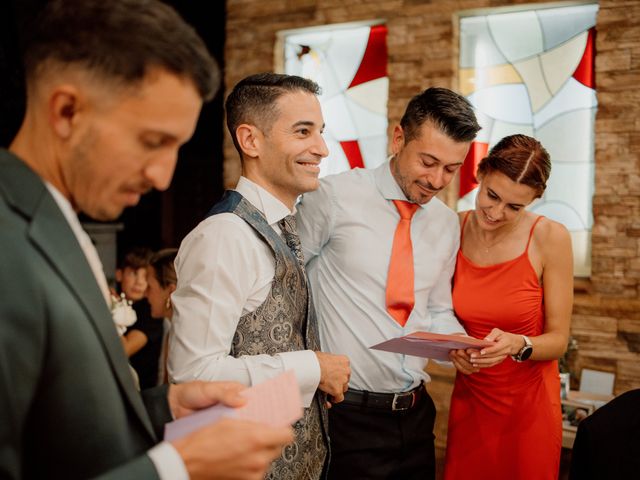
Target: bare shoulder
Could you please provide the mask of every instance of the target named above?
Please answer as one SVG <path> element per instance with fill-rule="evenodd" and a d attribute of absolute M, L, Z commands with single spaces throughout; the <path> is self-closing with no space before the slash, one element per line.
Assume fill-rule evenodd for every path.
<path fill-rule="evenodd" d="M 554 257 L 571 253 L 571 237 L 569 232 L 566 227 L 562 224 L 546 217 L 542 217 L 537 224 L 533 234 L 533 240 L 536 244 L 539 250 L 545 254 L 545 256 L 550 255 Z"/>

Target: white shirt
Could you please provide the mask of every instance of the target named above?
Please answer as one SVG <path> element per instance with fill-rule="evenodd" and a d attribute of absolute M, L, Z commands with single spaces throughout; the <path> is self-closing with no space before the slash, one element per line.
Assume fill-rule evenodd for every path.
<path fill-rule="evenodd" d="M 81 247 L 103 296 L 108 307 L 111 308 L 111 297 L 101 261 L 94 245 L 89 236 L 80 224 L 76 213 L 68 200 L 52 185 L 45 181 L 45 185 L 54 199 L 63 214 Z"/>
<path fill-rule="evenodd" d="M 224 213 L 207 217 L 182 242 L 175 263 L 178 280 L 176 291 L 172 294 L 173 312 L 173 332 L 170 338 L 168 367 L 170 378 L 177 382 L 196 380 L 219 380 L 236 381 L 248 386 L 254 385 L 288 370 L 294 370 L 305 406 L 310 405 L 320 380 L 320 367 L 315 353 L 310 350 L 280 353 L 275 355 L 260 354 L 235 358 L 229 354 L 240 317 L 256 310 L 266 299 L 271 288 L 275 272 L 275 258 L 270 248 L 250 225 L 234 213 Z M 267 191 L 244 177 L 240 177 L 236 190 L 265 216 L 267 222 L 277 233 L 282 234 L 276 223 L 294 212 Z"/>
<path fill-rule="evenodd" d="M 415 306 L 403 328 L 388 314 L 385 304 L 386 281 L 393 239 L 400 216 L 392 200 L 407 200 L 391 173 L 388 161 L 374 170 L 359 169 L 323 178 L 317 191 L 306 193 L 298 205 L 298 227 L 318 315 L 320 336 L 323 350 L 349 356 L 351 363 L 350 388 L 379 392 L 397 392 L 409 390 L 430 377 L 424 372 L 426 359 L 368 349 L 375 344 L 416 331 L 443 333 L 465 332 L 452 312 L 451 282 L 459 243 L 459 226 L 457 215 L 435 197 L 417 210 L 411 224 L 415 279 Z"/>
<path fill-rule="evenodd" d="M 99 286 L 108 304 L 110 303 L 110 296 L 105 276 L 96 250 L 87 234 L 82 227 L 75 212 L 70 203 L 54 186 L 45 181 L 45 185 L 53 197 L 75 235 L 92 270 Z M 189 476 L 183 461 L 173 446 L 167 442 L 162 442 L 152 448 L 147 453 L 155 467 L 161 480 L 188 480 Z"/>

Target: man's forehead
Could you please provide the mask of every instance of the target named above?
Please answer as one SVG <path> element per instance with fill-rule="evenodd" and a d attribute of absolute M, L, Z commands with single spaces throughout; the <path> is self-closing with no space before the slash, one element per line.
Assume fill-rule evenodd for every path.
<path fill-rule="evenodd" d="M 438 129 L 434 129 L 427 133 L 422 132 L 417 136 L 411 139 L 405 146 L 412 143 L 417 152 L 417 154 L 425 159 L 431 159 L 445 165 L 457 166 L 462 165 L 472 142 L 459 142 L 452 139 Z"/>
<path fill-rule="evenodd" d="M 309 92 L 301 91 L 293 91 L 281 95 L 276 103 L 276 112 L 279 119 L 284 120 L 291 125 L 300 122 L 306 122 L 310 124 L 323 124 L 322 113 L 319 101 L 315 95 Z"/>
<path fill-rule="evenodd" d="M 289 107 L 297 105 L 304 105 L 304 108 L 308 108 L 313 105 L 319 107 L 319 103 L 318 99 L 316 95 L 310 92 L 303 90 L 294 90 L 292 91 L 288 91 L 279 96 L 276 102 L 277 107 L 278 106 L 288 105 Z"/>

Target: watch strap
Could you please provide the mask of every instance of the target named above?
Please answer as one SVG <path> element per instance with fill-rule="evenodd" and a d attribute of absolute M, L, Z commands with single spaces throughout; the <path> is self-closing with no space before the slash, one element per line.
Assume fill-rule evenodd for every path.
<path fill-rule="evenodd" d="M 533 346 L 531 341 L 526 335 L 521 335 L 524 340 L 525 344 L 520 350 L 519 352 L 511 356 L 514 361 L 518 362 L 522 362 L 526 360 L 530 357 L 533 350 Z"/>

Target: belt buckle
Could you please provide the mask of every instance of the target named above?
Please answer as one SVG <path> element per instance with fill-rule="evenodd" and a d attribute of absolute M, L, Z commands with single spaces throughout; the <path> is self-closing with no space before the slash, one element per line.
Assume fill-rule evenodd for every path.
<path fill-rule="evenodd" d="M 402 411 L 407 410 L 413 407 L 415 403 L 415 394 L 414 390 L 409 392 L 404 392 L 399 394 L 397 393 L 394 394 L 394 397 L 392 402 L 392 406 L 391 410 L 394 411 Z M 397 406 L 397 402 L 399 398 L 403 398 L 408 396 L 411 395 L 412 399 L 411 403 L 409 406 L 405 407 L 399 407 Z"/>

